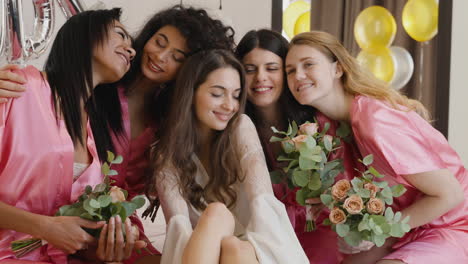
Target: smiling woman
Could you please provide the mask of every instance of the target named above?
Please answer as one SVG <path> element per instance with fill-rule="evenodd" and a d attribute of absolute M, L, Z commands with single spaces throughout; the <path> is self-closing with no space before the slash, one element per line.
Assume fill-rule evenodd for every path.
<path fill-rule="evenodd" d="M 0 216 L 0 263 L 68 263 L 68 258 L 78 259 L 78 255 L 66 256 L 87 248 L 94 240 L 83 228 L 100 229 L 105 223 L 95 223 L 77 217 L 53 216 L 60 206 L 73 203 L 84 190 L 86 185 L 94 186 L 102 181 L 99 158 L 94 140 L 94 135 L 103 133 L 97 129 L 92 131 L 88 119 L 93 117 L 96 111 L 92 95 L 95 88 L 106 83 L 118 81 L 129 69 L 131 60 L 135 54 L 128 36 L 123 26 L 119 23 L 120 9 L 87 11 L 70 18 L 59 31 L 53 44 L 43 73 L 31 66 L 15 72 L 25 79 L 26 90 L 21 98 L 10 99 L 7 103 L 0 105 Z M 101 237 L 108 242 L 88 250 L 93 255 L 97 254 L 107 261 L 119 261 L 130 256 L 135 242 L 135 235 L 129 221 L 125 226 L 127 244 L 123 247 L 109 247 L 116 243 L 114 237 Z M 12 241 L 32 236 L 47 241 L 47 245 L 20 258 L 15 257 L 9 246 Z M 115 232 L 118 236 L 123 234 L 120 222 Z"/>
<path fill-rule="evenodd" d="M 274 197 L 268 172 L 260 143 L 255 128 L 249 118 L 242 114 L 247 94 L 243 85 L 245 81 L 243 67 L 230 52 L 221 50 L 211 50 L 198 53 L 187 59 L 178 76 L 175 87 L 170 94 L 171 109 L 158 139 L 152 150 L 154 162 L 154 172 L 152 180 L 156 183 L 157 190 L 168 226 L 161 263 L 309 263 L 294 233 L 283 205 Z"/>

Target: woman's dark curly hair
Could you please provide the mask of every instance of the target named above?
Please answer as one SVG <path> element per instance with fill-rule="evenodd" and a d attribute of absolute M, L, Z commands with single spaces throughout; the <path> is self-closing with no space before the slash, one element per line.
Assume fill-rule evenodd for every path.
<path fill-rule="evenodd" d="M 152 17 L 148 21 L 140 32 L 136 37 L 134 43 L 134 47 L 136 54 L 130 69 L 123 82 L 126 87 L 140 76 L 141 72 L 141 63 L 144 46 L 153 35 L 163 27 L 169 25 L 178 29 L 185 38 L 189 50 L 188 57 L 193 54 L 202 50 L 221 49 L 233 51 L 235 47 L 234 36 L 235 33 L 233 28 L 225 25 L 219 20 L 211 18 L 204 9 L 198 9 L 191 7 L 187 7 L 180 5 L 176 5 L 167 9 L 157 13 Z M 167 115 L 168 104 L 169 100 L 167 91 L 173 86 L 175 79 L 167 83 L 162 85 L 161 89 L 154 89 L 155 94 L 146 105 L 149 107 L 148 112 L 152 117 L 153 121 L 157 124 L 161 123 L 163 117 Z"/>
<path fill-rule="evenodd" d="M 134 40 L 133 47 L 136 51 L 136 55 L 132 63 L 129 71 L 120 83 L 125 87 L 130 87 L 133 82 L 141 77 L 141 63 L 144 46 L 153 35 L 160 29 L 165 26 L 169 25 L 177 28 L 186 39 L 187 46 L 189 50 L 189 55 L 193 54 L 201 50 L 216 49 L 220 49 L 233 50 L 235 45 L 234 38 L 234 31 L 232 27 L 226 26 L 219 20 L 214 19 L 209 16 L 205 10 L 191 7 L 185 7 L 180 5 L 176 5 L 165 10 L 158 12 L 148 20 L 143 28 Z M 122 125 L 121 108 L 117 90 L 117 85 L 112 84 L 93 91 L 98 108 L 98 112 L 103 114 L 100 118 L 92 121 L 92 127 L 102 127 L 105 129 L 110 128 L 114 134 L 121 135 L 123 130 Z M 170 89 L 174 82 L 174 80 L 159 87 L 155 87 L 153 96 L 148 97 L 145 103 L 146 107 L 146 111 L 151 117 L 155 124 L 161 123 L 163 117 L 167 116 L 167 112 L 169 99 L 167 91 Z M 98 138 L 99 144 L 105 146 L 109 150 L 114 150 L 114 146 L 109 133 L 104 136 Z"/>

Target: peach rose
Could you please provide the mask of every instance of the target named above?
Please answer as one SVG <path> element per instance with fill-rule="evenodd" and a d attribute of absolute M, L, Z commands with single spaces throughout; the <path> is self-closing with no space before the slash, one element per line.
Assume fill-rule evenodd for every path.
<path fill-rule="evenodd" d="M 337 207 L 336 207 L 330 212 L 329 217 L 330 221 L 334 224 L 341 224 L 346 222 L 346 215 L 344 211 Z"/>
<path fill-rule="evenodd" d="M 109 194 L 110 195 L 112 199 L 112 203 L 121 202 L 125 201 L 126 199 L 124 194 L 120 188 L 115 186 L 111 187 Z"/>
<path fill-rule="evenodd" d="M 294 142 L 296 150 L 297 149 L 300 149 L 298 148 L 302 145 L 300 144 L 304 144 L 308 136 L 306 135 L 300 135 L 295 137 L 291 140 Z"/>
<path fill-rule="evenodd" d="M 380 191 L 380 188 L 377 186 L 371 183 L 366 183 L 365 185 L 364 183 L 364 188 L 370 191 L 371 194 L 371 198 L 375 198 L 376 194 L 376 193 Z"/>
<path fill-rule="evenodd" d="M 346 209 L 349 214 L 359 214 L 364 208 L 364 206 L 362 198 L 358 195 L 354 194 L 347 198 L 342 206 Z"/>
<path fill-rule="evenodd" d="M 305 123 L 307 124 L 302 124 L 299 129 L 300 132 L 305 135 L 311 135 L 311 136 L 318 132 L 318 124 L 316 123 Z"/>
<path fill-rule="evenodd" d="M 343 201 L 347 196 L 347 192 L 351 189 L 351 185 L 349 181 L 344 179 L 343 179 L 341 180 L 340 180 L 333 185 L 331 193 L 334 200 L 339 201 Z"/>
<path fill-rule="evenodd" d="M 384 202 L 381 200 L 377 198 L 371 198 L 367 203 L 366 207 L 368 212 L 371 214 L 382 214 L 384 211 Z"/>

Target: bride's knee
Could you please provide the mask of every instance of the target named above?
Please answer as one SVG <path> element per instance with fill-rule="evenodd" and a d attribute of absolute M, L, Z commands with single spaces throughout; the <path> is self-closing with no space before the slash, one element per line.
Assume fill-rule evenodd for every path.
<path fill-rule="evenodd" d="M 210 203 L 207 207 L 202 214 L 200 218 L 199 223 L 202 222 L 205 224 L 212 225 L 220 225 L 220 224 L 228 228 L 233 230 L 234 228 L 235 223 L 234 218 L 232 214 L 229 210 L 223 203 L 216 202 L 214 203 Z"/>
<path fill-rule="evenodd" d="M 221 263 L 258 263 L 256 258 L 256 254 L 254 249 L 252 245 L 247 241 L 243 241 L 234 236 L 229 236 L 222 239 L 221 244 Z"/>

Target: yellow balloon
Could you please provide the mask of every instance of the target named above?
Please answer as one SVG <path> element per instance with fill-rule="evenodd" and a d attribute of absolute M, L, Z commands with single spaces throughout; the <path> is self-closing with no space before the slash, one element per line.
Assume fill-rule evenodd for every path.
<path fill-rule="evenodd" d="M 438 31 L 438 0 L 409 0 L 405 5 L 403 10 L 402 17 L 402 22 L 403 26 L 406 31 L 411 37 L 417 41 L 422 42 L 432 39 L 436 35 Z"/>
<path fill-rule="evenodd" d="M 295 35 L 305 32 L 309 32 L 310 30 L 310 11 L 308 11 L 300 16 L 295 23 L 294 34 Z"/>
<path fill-rule="evenodd" d="M 301 15 L 309 11 L 311 7 L 309 3 L 305 1 L 301 0 L 300 0 L 290 4 L 284 11 L 283 14 L 283 29 L 289 38 L 292 38 L 294 35 L 294 33 L 296 22 Z"/>
<path fill-rule="evenodd" d="M 366 50 L 363 50 L 358 54 L 357 59 L 360 65 L 366 68 L 372 72 L 375 77 L 386 82 L 390 82 L 392 80 L 394 73 L 394 65 L 390 49 L 386 47 L 380 47 L 376 46 L 370 48 Z"/>
<path fill-rule="evenodd" d="M 396 23 L 394 18 L 388 10 L 380 6 L 372 6 L 363 10 L 358 16 L 354 25 L 354 33 L 357 43 L 364 51 L 372 46 L 390 46 L 396 34 Z"/>

